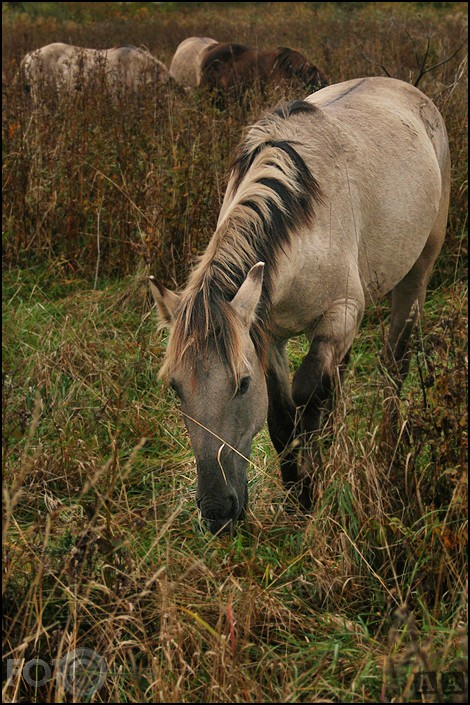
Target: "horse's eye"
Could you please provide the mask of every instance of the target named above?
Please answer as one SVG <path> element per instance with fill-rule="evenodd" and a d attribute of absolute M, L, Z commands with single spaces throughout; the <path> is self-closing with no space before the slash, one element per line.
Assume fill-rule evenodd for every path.
<path fill-rule="evenodd" d="M 243 377 L 240 381 L 238 386 L 237 393 L 238 395 L 242 395 L 246 393 L 250 385 L 251 379 L 250 377 Z"/>
<path fill-rule="evenodd" d="M 181 392 L 179 386 L 173 378 L 171 378 L 169 382 L 170 386 L 175 393 L 178 397 L 181 397 Z"/>

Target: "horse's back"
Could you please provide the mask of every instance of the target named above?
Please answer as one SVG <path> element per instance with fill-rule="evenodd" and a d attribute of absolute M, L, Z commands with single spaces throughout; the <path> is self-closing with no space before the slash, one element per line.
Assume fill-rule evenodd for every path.
<path fill-rule="evenodd" d="M 132 89 L 136 89 L 141 85 L 155 81 L 162 84 L 168 82 L 169 78 L 169 72 L 164 63 L 159 60 L 143 48 L 132 46 L 122 46 L 106 50 L 107 77 L 109 82 L 117 87 Z"/>
<path fill-rule="evenodd" d="M 377 77 L 354 79 L 341 83 L 328 86 L 308 96 L 307 101 L 323 109 L 343 122 L 348 122 L 353 130 L 362 131 L 365 135 L 369 130 L 369 126 L 374 125 L 384 129 L 385 134 L 390 131 L 391 126 L 386 124 L 391 118 L 401 123 L 406 129 L 411 130 L 415 127 L 424 129 L 431 143 L 435 148 L 439 161 L 445 161 L 448 155 L 448 139 L 444 121 L 437 107 L 422 91 L 410 84 L 397 79 Z M 403 141 L 403 135 L 400 131 L 399 138 Z"/>

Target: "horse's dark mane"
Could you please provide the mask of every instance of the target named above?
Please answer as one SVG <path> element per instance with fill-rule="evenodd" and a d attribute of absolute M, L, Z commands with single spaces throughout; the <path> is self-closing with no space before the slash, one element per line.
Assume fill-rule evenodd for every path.
<path fill-rule="evenodd" d="M 251 267 L 259 261 L 265 262 L 263 288 L 257 319 L 250 331 L 259 358 L 263 360 L 265 332 L 269 325 L 269 313 L 273 297 L 273 285 L 280 253 L 287 250 L 296 230 L 308 224 L 313 217 L 315 203 L 321 200 L 321 191 L 318 183 L 297 149 L 295 139 L 278 139 L 280 123 L 302 113 L 315 114 L 315 106 L 303 101 L 295 101 L 276 109 L 256 124 L 241 143 L 232 165 L 230 185 L 229 213 L 221 221 L 207 249 L 188 281 L 170 338 L 166 368 L 184 359 L 192 369 L 196 361 L 206 354 L 209 345 L 215 345 L 220 355 L 231 367 L 233 376 L 237 380 L 242 346 L 242 336 L 239 323 L 230 304 Z"/>
<path fill-rule="evenodd" d="M 279 68 L 288 75 L 295 71 L 297 71 L 308 68 L 310 65 L 306 58 L 302 54 L 295 50 L 285 47 L 279 47 L 272 53 Z"/>
<path fill-rule="evenodd" d="M 235 187 L 237 188 L 246 175 L 258 155 L 267 146 L 273 146 L 283 150 L 289 155 L 292 161 L 296 165 L 299 177 L 308 179 L 311 175 L 303 160 L 292 145 L 295 144 L 291 141 L 283 140 L 271 140 L 267 139 L 254 146 L 246 142 L 242 142 L 234 159 L 231 166 L 231 171 L 235 181 Z M 268 127 L 273 121 L 274 116 L 279 118 L 286 119 L 294 115 L 302 113 L 313 113 L 317 111 L 316 105 L 303 100 L 295 100 L 276 106 L 263 120 Z M 314 184 L 310 183 L 309 185 L 312 189 L 314 195 L 317 189 Z"/>
<path fill-rule="evenodd" d="M 313 113 L 318 109 L 315 105 L 304 100 L 293 100 L 275 108 L 273 111 L 274 114 L 280 117 L 285 119 L 293 115 L 301 113 Z"/>
<path fill-rule="evenodd" d="M 201 70 L 203 73 L 211 69 L 215 64 L 219 62 L 223 64 L 237 60 L 241 56 L 248 52 L 257 52 L 257 50 L 245 45 L 234 43 L 220 43 L 209 47 L 204 53 L 204 57 L 201 63 Z"/>
<path fill-rule="evenodd" d="M 280 47 L 273 53 L 274 61 L 281 73 L 287 78 L 291 78 L 296 77 L 302 80 L 307 86 L 317 90 L 328 85 L 328 81 L 324 75 L 315 65 L 310 63 L 301 53 L 295 50 L 284 47 Z"/>
<path fill-rule="evenodd" d="M 267 213 L 262 213 L 254 200 L 242 199 L 239 204 L 250 210 L 261 220 L 262 236 L 252 242 L 253 260 L 247 263 L 239 273 L 236 283 L 239 287 L 246 276 L 249 267 L 259 261 L 266 262 L 261 313 L 266 314 L 270 307 L 272 299 L 272 285 L 279 253 L 287 248 L 296 229 L 307 224 L 313 215 L 314 203 L 321 199 L 321 192 L 317 181 L 296 149 L 296 143 L 291 140 L 267 139 L 254 146 L 243 142 L 232 164 L 232 174 L 235 189 L 240 189 L 245 178 L 250 178 L 250 170 L 262 152 L 271 147 L 281 152 L 293 173 L 295 181 L 295 190 L 279 169 L 278 176 L 257 178 L 257 183 L 267 186 L 274 196 L 278 196 L 282 206 L 272 197 L 267 197 Z M 316 107 L 312 104 L 299 100 L 280 106 L 264 119 L 267 129 L 274 118 L 288 119 L 290 116 L 302 113 L 315 113 Z M 243 236 L 250 239 L 250 225 Z"/>

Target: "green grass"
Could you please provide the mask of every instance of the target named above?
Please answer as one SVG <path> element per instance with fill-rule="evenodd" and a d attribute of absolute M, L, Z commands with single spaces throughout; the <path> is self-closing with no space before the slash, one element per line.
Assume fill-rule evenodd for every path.
<path fill-rule="evenodd" d="M 436 468 L 417 458 L 415 471 L 454 488 L 447 505 L 392 505 L 387 490 L 370 484 L 387 478 L 386 469 L 378 469 L 372 429 L 378 422 L 378 403 L 366 404 L 367 398 L 381 393 L 376 382 L 366 395 L 361 392 L 369 375 L 381 376 L 376 364 L 380 338 L 372 316 L 359 336 L 346 378 L 337 418 L 337 434 L 331 444 L 319 500 L 312 516 L 286 510 L 276 459 L 265 430 L 256 438 L 250 471 L 250 511 L 234 537 L 215 537 L 200 531 L 194 499 L 195 469 L 189 443 L 170 392 L 156 378 L 165 343 L 149 305 L 146 283 L 140 276 L 102 284 L 100 290 L 87 289 L 84 281 L 48 280 L 49 272 L 36 267 L 6 274 L 4 284 L 4 369 L 6 376 L 4 405 L 5 545 L 5 644 L 15 653 L 16 634 L 36 633 L 36 644 L 26 645 L 25 658 L 44 658 L 79 645 L 94 649 L 106 658 L 110 671 L 99 697 L 106 701 L 148 698 L 197 702 L 226 701 L 300 702 L 314 698 L 358 702 L 376 701 L 380 696 L 410 699 L 412 675 L 423 669 L 443 671 L 459 668 L 464 659 L 461 626 L 465 611 L 464 563 L 460 543 L 465 522 L 456 498 L 462 487 L 455 477 L 436 478 Z M 442 301 L 430 298 L 426 337 L 438 330 Z M 463 305 L 464 290 L 447 291 L 447 306 Z M 419 406 L 414 387 L 404 404 Z M 40 692 L 60 693 L 52 680 Z"/>

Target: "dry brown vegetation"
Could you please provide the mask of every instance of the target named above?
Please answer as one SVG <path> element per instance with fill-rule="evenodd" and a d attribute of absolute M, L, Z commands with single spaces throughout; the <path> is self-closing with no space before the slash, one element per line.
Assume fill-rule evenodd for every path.
<path fill-rule="evenodd" d="M 204 2 L 197 10 L 118 15 L 114 7 L 94 22 L 17 14 L 4 17 L 3 46 L 3 417 L 4 697 L 7 701 L 186 702 L 403 702 L 416 701 L 415 674 L 436 671 L 439 692 L 418 698 L 421 702 L 464 700 L 446 687 L 445 673 L 466 673 L 467 257 L 467 122 L 466 3 L 239 3 L 240 8 Z M 97 48 L 120 44 L 143 44 L 168 65 L 178 43 L 190 34 L 299 49 L 334 82 L 365 75 L 390 75 L 413 82 L 422 68 L 446 62 L 423 75 L 418 86 L 434 100 L 446 118 L 452 150 L 452 197 L 447 240 L 432 280 L 423 325 L 414 343 L 412 370 L 402 398 L 402 436 L 394 458 L 383 458 L 378 441 L 384 377 L 379 358 L 387 325 L 387 306 L 368 311 L 336 413 L 334 438 L 325 444 L 325 470 L 315 511 L 307 516 L 286 508 L 276 458 L 265 431 L 256 439 L 250 472 L 250 511 L 235 537 L 211 537 L 200 532 L 194 498 L 195 470 L 190 447 L 173 400 L 156 379 L 166 341 L 156 330 L 145 278 L 151 272 L 171 286 L 181 286 L 196 254 L 204 249 L 215 225 L 233 152 L 243 131 L 267 106 L 298 95 L 298 85 L 273 88 L 267 101 L 256 92 L 243 104 L 219 111 L 205 94 L 186 95 L 174 90 L 111 97 L 97 84 L 58 101 L 49 86 L 40 105 L 33 105 L 17 71 L 24 53 L 56 40 Z M 91 648 L 106 660 L 108 671 L 101 689 L 89 696 L 52 672 L 43 684 L 35 687 L 21 675 L 22 664 L 38 658 L 49 664 L 77 648 Z M 292 366 L 301 358 L 303 340 L 291 345 Z"/>

